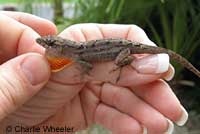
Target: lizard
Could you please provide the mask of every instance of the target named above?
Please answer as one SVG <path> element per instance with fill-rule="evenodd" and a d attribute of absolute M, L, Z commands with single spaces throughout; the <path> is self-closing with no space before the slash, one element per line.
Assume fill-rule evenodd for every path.
<path fill-rule="evenodd" d="M 117 67 L 111 71 L 114 71 L 123 67 L 130 64 L 135 58 L 130 54 L 156 54 L 165 53 L 169 55 L 170 59 L 174 60 L 179 63 L 192 72 L 200 78 L 200 71 L 193 66 L 188 60 L 180 55 L 169 49 L 164 48 L 155 46 L 151 46 L 146 44 L 141 43 L 119 38 L 109 38 L 93 40 L 88 41 L 84 42 L 77 42 L 70 40 L 54 35 L 44 36 L 36 39 L 37 43 L 47 49 L 45 51 L 48 60 L 51 66 L 53 73 L 62 70 L 66 66 L 70 64 L 75 62 L 81 65 L 83 74 L 88 73 L 92 68 L 92 62 L 114 61 Z M 117 80 L 119 80 L 120 74 Z"/>

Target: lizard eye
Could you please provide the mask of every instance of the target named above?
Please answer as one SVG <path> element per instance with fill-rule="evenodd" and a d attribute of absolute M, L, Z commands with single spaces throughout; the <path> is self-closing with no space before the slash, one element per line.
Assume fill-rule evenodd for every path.
<path fill-rule="evenodd" d="M 49 37 L 46 41 L 46 45 L 47 44 L 50 46 L 54 46 L 55 44 L 55 40 L 49 39 Z"/>
<path fill-rule="evenodd" d="M 42 43 L 42 39 L 41 38 L 37 38 L 36 41 L 39 45 L 40 44 Z"/>

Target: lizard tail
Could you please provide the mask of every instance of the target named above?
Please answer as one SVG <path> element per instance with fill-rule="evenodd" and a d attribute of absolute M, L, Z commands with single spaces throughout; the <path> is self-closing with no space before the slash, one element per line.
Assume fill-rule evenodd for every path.
<path fill-rule="evenodd" d="M 167 50 L 167 54 L 168 54 L 170 58 L 176 61 L 192 72 L 199 77 L 200 77 L 200 71 L 196 68 L 186 59 L 180 55 L 170 50 Z"/>
<path fill-rule="evenodd" d="M 140 43 L 140 45 L 132 47 L 132 49 L 130 49 L 132 54 L 141 53 L 157 54 L 161 53 L 165 53 L 169 55 L 170 59 L 177 61 L 178 63 L 182 65 L 186 68 L 192 72 L 200 78 L 200 71 L 196 68 L 186 59 L 180 55 L 171 50 L 164 48 L 152 46 L 150 46 L 142 44 L 142 46 Z"/>

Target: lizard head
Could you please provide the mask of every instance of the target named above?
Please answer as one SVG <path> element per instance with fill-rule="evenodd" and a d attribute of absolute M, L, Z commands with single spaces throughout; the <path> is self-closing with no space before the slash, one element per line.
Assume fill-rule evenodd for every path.
<path fill-rule="evenodd" d="M 49 36 L 44 36 L 36 39 L 36 42 L 40 45 L 47 49 L 51 48 L 55 48 L 58 47 L 63 44 L 64 40 L 63 38 L 57 36 L 51 35 L 47 35 Z"/>
<path fill-rule="evenodd" d="M 45 54 L 50 64 L 52 71 L 56 72 L 62 69 L 66 66 L 72 63 L 73 59 L 73 51 L 71 51 L 77 47 L 76 42 L 59 37 L 58 36 L 48 35 L 49 36 L 44 36 L 36 39 L 36 42 L 40 45 L 46 49 L 45 52 Z"/>
<path fill-rule="evenodd" d="M 70 55 L 74 51 L 71 51 L 75 49 L 79 46 L 75 44 L 77 43 L 76 42 L 69 40 L 56 36 L 52 35 L 47 35 L 49 36 L 44 36 L 36 39 L 36 42 L 43 47 L 46 48 L 46 52 L 47 54 L 52 56 L 55 57 L 60 57 L 64 55 L 65 57 L 69 57 L 67 56 Z"/>

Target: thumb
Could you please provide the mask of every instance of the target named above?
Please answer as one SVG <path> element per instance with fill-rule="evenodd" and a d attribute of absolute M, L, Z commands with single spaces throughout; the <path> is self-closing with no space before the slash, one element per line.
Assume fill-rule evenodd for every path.
<path fill-rule="evenodd" d="M 50 70 L 47 62 L 41 55 L 34 53 L 28 53 L 30 54 L 25 54 L 17 57 L 8 61 L 0 66 L 0 121 L 9 114 L 11 113 L 28 100 L 41 89 L 48 80 L 48 79 L 50 75 Z"/>

